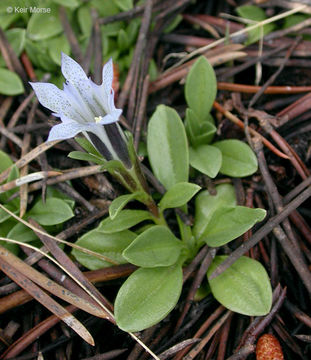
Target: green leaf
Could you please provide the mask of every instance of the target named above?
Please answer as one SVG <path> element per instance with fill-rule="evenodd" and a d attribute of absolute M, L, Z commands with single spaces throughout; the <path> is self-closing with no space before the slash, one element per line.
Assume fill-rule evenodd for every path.
<path fill-rule="evenodd" d="M 113 1 L 118 7 L 121 11 L 127 11 L 133 8 L 133 0 L 113 0 Z"/>
<path fill-rule="evenodd" d="M 83 137 L 75 137 L 75 140 L 86 152 L 96 156 L 101 157 L 101 155 L 97 150 L 92 144 L 90 141 Z"/>
<path fill-rule="evenodd" d="M 236 7 L 236 11 L 240 17 L 251 20 L 255 22 L 260 22 L 266 19 L 267 18 L 265 13 L 263 9 L 259 7 L 252 5 L 245 5 L 237 8 Z M 249 31 L 248 34 L 248 39 L 247 44 L 250 44 L 255 42 L 259 40 L 262 36 L 266 35 L 272 31 L 273 31 L 275 27 L 274 24 L 270 23 L 263 26 L 263 30 L 262 27 L 259 27 Z M 254 24 L 251 24 L 246 27 L 252 26 Z"/>
<path fill-rule="evenodd" d="M 0 29 L 1 27 L 4 31 L 5 30 L 13 23 L 18 19 L 22 16 L 21 15 L 17 13 L 7 14 L 9 13 L 3 13 L 5 14 L 0 14 Z"/>
<path fill-rule="evenodd" d="M 222 156 L 221 152 L 218 148 L 211 145 L 201 145 L 196 148 L 189 147 L 189 155 L 190 165 L 194 168 L 207 175 L 212 178 L 216 177 L 221 167 L 222 161 Z"/>
<path fill-rule="evenodd" d="M 120 264 L 127 263 L 127 260 L 122 255 L 123 250 L 130 245 L 135 238 L 136 234 L 128 230 L 117 232 L 110 234 L 106 234 L 98 230 L 98 228 L 88 232 L 78 239 L 75 244 L 92 251 L 105 256 L 110 259 Z M 80 264 L 91 270 L 95 270 L 113 265 L 111 262 L 105 261 L 76 249 L 72 249 L 72 254 Z"/>
<path fill-rule="evenodd" d="M 78 23 L 80 27 L 81 31 L 86 38 L 90 37 L 92 28 L 92 17 L 90 12 L 90 8 L 87 6 L 82 6 L 78 9 L 77 13 L 77 17 Z"/>
<path fill-rule="evenodd" d="M 136 225 L 141 222 L 147 220 L 152 220 L 151 215 L 147 211 L 141 210 L 123 210 L 112 220 L 109 216 L 101 222 L 98 231 L 105 233 L 112 233 L 124 230 Z"/>
<path fill-rule="evenodd" d="M 6 191 L 5 192 L 0 194 L 0 201 L 4 203 L 9 204 L 14 210 L 19 209 L 20 205 L 20 203 L 19 198 L 15 198 L 9 201 L 9 200 L 18 190 L 17 188 L 13 188 L 13 189 Z M 15 164 L 13 164 L 10 168 L 9 166 L 10 171 L 9 175 L 5 183 L 8 183 L 18 178 L 19 176 L 19 171 Z"/>
<path fill-rule="evenodd" d="M 204 144 L 209 144 L 212 140 L 217 130 L 213 123 L 213 119 L 210 115 L 203 120 L 200 120 L 199 118 L 193 110 L 189 108 L 186 109 L 185 126 L 188 138 L 191 144 L 195 147 Z"/>
<path fill-rule="evenodd" d="M 163 105 L 159 105 L 150 120 L 148 125 L 147 146 L 149 158 L 154 174 L 163 185 L 168 189 L 178 182 L 187 182 L 189 173 L 189 158 L 186 134 L 183 124 L 179 116 L 175 110 L 169 107 Z"/>
<path fill-rule="evenodd" d="M 28 213 L 28 215 L 42 225 L 54 225 L 62 223 L 68 220 L 74 216 L 74 214 L 71 208 L 67 203 L 67 202 L 61 199 L 57 198 L 47 198 L 44 204 L 41 198 L 32 208 Z"/>
<path fill-rule="evenodd" d="M 219 208 L 223 206 L 236 206 L 236 198 L 235 191 L 233 186 L 229 184 L 221 184 L 215 187 L 217 194 L 212 196 L 207 190 L 202 192 L 196 197 L 195 206 L 195 223 L 193 228 L 193 232 L 197 240 L 206 230 L 208 228 L 209 222 L 214 212 Z"/>
<path fill-rule="evenodd" d="M 1 223 L 0 230 L 0 236 L 3 237 L 9 238 L 8 234 L 12 227 L 14 227 L 16 223 L 15 220 L 8 220 L 6 221 Z M 0 245 L 4 247 L 16 255 L 18 255 L 19 251 L 19 247 L 17 244 L 1 240 Z"/>
<path fill-rule="evenodd" d="M 17 223 L 9 232 L 7 235 L 8 238 L 20 241 L 24 243 L 28 243 L 37 240 L 38 238 L 34 232 L 29 228 L 23 224 L 21 223 Z"/>
<path fill-rule="evenodd" d="M 120 12 L 117 6 L 114 2 L 114 1 L 93 0 L 91 0 L 90 5 L 91 7 L 95 7 L 97 9 L 100 16 L 103 17 L 114 15 Z"/>
<path fill-rule="evenodd" d="M 220 170 L 221 173 L 229 176 L 236 177 L 245 177 L 251 175 L 257 171 L 258 165 L 256 156 L 253 151 L 248 145 L 243 142 L 238 140 L 233 139 L 231 140 L 223 140 L 212 144 L 215 146 L 221 151 L 222 155 L 222 164 Z"/>
<path fill-rule="evenodd" d="M 62 35 L 46 41 L 47 45 L 48 53 L 51 58 L 55 64 L 61 66 L 61 53 L 70 54 L 70 45 L 65 35 L 62 34 Z"/>
<path fill-rule="evenodd" d="M 129 202 L 135 199 L 137 199 L 137 197 L 143 193 L 141 192 L 134 192 L 136 193 L 122 195 L 114 199 L 111 203 L 109 209 L 109 215 L 112 220 L 114 219 L 127 204 Z"/>
<path fill-rule="evenodd" d="M 215 298 L 224 306 L 232 311 L 249 316 L 262 316 L 268 314 L 271 308 L 272 302 L 272 291 L 270 282 L 265 268 L 257 261 L 243 256 L 236 261 L 231 267 L 215 278 L 209 281 L 212 292 Z M 212 273 L 228 256 L 216 256 L 212 264 L 208 270 L 207 274 L 208 278 Z"/>
<path fill-rule="evenodd" d="M 6 210 L 0 209 L 0 210 L 0 224 L 7 220 L 12 216 L 5 211 Z M 14 205 L 9 203 L 10 204 L 6 204 L 5 206 L 7 209 L 15 214 L 16 214 L 20 211 Z"/>
<path fill-rule="evenodd" d="M 59 18 L 58 11 L 58 6 L 52 5 L 50 3 L 50 9 L 51 9 L 50 13 L 43 14 L 39 13 L 34 13 L 32 14 L 27 26 L 27 35 L 29 39 L 37 41 L 50 38 L 59 34 L 63 32 L 63 28 Z"/>
<path fill-rule="evenodd" d="M 22 82 L 19 76 L 15 73 L 3 68 L 0 68 L 0 94 L 7 95 L 15 95 L 22 94 L 24 91 L 24 87 Z"/>
<path fill-rule="evenodd" d="M 17 56 L 21 56 L 20 55 L 24 48 L 25 42 L 26 29 L 16 28 L 12 28 L 14 29 L 10 29 L 5 32 L 7 39 L 12 47 L 14 51 Z"/>
<path fill-rule="evenodd" d="M 182 15 L 178 14 L 168 25 L 163 31 L 164 35 L 165 34 L 172 32 L 179 24 L 183 19 Z"/>
<path fill-rule="evenodd" d="M 177 239 L 169 229 L 165 226 L 155 225 L 145 231 L 141 234 L 124 250 L 123 255 L 130 263 L 141 267 L 150 268 L 174 265 L 179 257 L 182 247 L 181 241 Z"/>
<path fill-rule="evenodd" d="M 36 42 L 29 40 L 26 36 L 25 45 L 25 50 L 31 61 L 36 67 L 40 67 L 40 64 L 38 60 L 39 56 L 43 55 L 46 53 L 46 49 L 42 47 L 40 47 L 40 43 L 36 43 Z"/>
<path fill-rule="evenodd" d="M 186 204 L 201 188 L 201 187 L 195 184 L 190 183 L 186 182 L 182 182 L 174 185 L 165 193 L 159 204 L 159 207 L 161 211 L 162 211 L 168 208 L 175 208 L 180 207 Z"/>
<path fill-rule="evenodd" d="M 132 19 L 129 23 L 126 28 L 126 32 L 128 37 L 129 44 L 131 44 L 132 45 L 135 41 L 137 37 L 141 22 L 141 19 L 139 18 L 135 18 L 137 19 Z"/>
<path fill-rule="evenodd" d="M 150 81 L 154 81 L 156 80 L 158 75 L 158 71 L 156 63 L 153 58 L 152 60 L 151 58 L 149 65 L 148 73 L 150 78 Z"/>
<path fill-rule="evenodd" d="M 216 247 L 223 245 L 243 234 L 248 230 L 256 223 L 263 220 L 266 215 L 266 211 L 258 208 L 257 209 L 241 206 L 232 207 L 228 206 L 224 206 L 217 209 L 213 214 L 206 229 L 200 239 L 205 241 L 209 246 Z"/>
<path fill-rule="evenodd" d="M 126 50 L 129 46 L 129 40 L 127 34 L 124 29 L 120 29 L 118 33 L 117 41 L 119 49 L 122 51 Z"/>
<path fill-rule="evenodd" d="M 213 103 L 216 97 L 217 85 L 215 73 L 213 68 L 204 56 L 200 56 L 191 68 L 186 79 L 185 88 L 185 95 L 188 106 L 195 112 L 200 119 L 204 120 L 209 114 Z"/>
<path fill-rule="evenodd" d="M 100 165 L 104 165 L 108 162 L 102 158 L 96 156 L 92 154 L 79 151 L 73 151 L 68 154 L 68 157 L 78 160 L 87 161 L 93 162 Z"/>
<path fill-rule="evenodd" d="M 141 268 L 137 270 L 132 274 L 128 278 L 121 287 L 117 295 L 115 303 L 115 314 L 117 325 L 123 330 L 129 332 L 134 332 L 142 330 L 152 326 L 162 320 L 176 305 L 180 295 L 182 287 L 182 268 L 178 265 L 158 268 Z"/>
<path fill-rule="evenodd" d="M 245 5 L 236 8 L 236 11 L 240 17 L 247 19 L 249 19 L 255 21 L 262 21 L 266 19 L 266 15 L 263 9 L 258 7 L 259 6 L 251 5 Z"/>
<path fill-rule="evenodd" d="M 0 151 L 0 173 L 2 172 L 8 168 L 13 164 L 13 162 L 9 156 L 9 155 L 4 152 L 1 149 Z"/>
<path fill-rule="evenodd" d="M 80 5 L 80 1 L 78 0 L 51 0 L 55 3 L 61 5 L 65 7 L 74 8 L 78 7 Z"/>

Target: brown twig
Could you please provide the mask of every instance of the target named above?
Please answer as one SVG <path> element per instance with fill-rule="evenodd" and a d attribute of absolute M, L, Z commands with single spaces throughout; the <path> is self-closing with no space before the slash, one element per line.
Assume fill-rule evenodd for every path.
<path fill-rule="evenodd" d="M 71 47 L 71 50 L 77 62 L 80 63 L 82 62 L 83 56 L 79 43 L 73 30 L 68 19 L 66 12 L 66 8 L 60 5 L 59 10 L 59 17 L 61 21 L 65 34 Z"/>

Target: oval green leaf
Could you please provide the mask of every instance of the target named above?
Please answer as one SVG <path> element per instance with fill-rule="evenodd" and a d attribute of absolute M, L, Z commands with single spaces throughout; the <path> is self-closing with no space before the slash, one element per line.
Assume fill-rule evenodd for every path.
<path fill-rule="evenodd" d="M 243 234 L 248 230 L 256 223 L 263 220 L 266 215 L 266 210 L 257 208 L 257 209 L 241 206 L 231 207 L 225 206 L 217 209 L 213 214 L 206 229 L 199 240 L 207 242 L 206 244 L 213 247 L 217 247 L 225 244 Z"/>
<path fill-rule="evenodd" d="M 135 271 L 124 283 L 121 287 L 117 295 L 115 303 L 115 316 L 117 324 L 123 331 L 132 332 L 140 331 L 152 326 L 162 320 L 176 305 L 180 296 L 182 285 L 182 268 L 178 265 L 168 267 L 152 268 L 141 268 Z"/>
<path fill-rule="evenodd" d="M 26 243 L 31 242 L 38 239 L 37 235 L 29 228 L 25 225 L 21 223 L 18 223 L 14 225 L 8 233 L 7 236 L 8 238 L 12 239 Z"/>
<path fill-rule="evenodd" d="M 195 148 L 189 147 L 189 155 L 190 165 L 197 170 L 207 175 L 212 178 L 216 177 L 221 167 L 222 161 L 222 153 L 218 148 L 211 145 L 201 145 Z"/>
<path fill-rule="evenodd" d="M 51 12 L 46 14 L 38 13 L 34 13 L 32 14 L 27 26 L 27 35 L 29 39 L 37 41 L 47 39 L 57 35 L 63 32 L 63 28 L 58 14 L 58 6 L 52 5 L 54 6 L 50 6 Z"/>
<path fill-rule="evenodd" d="M 113 220 L 127 204 L 129 202 L 132 200 L 136 199 L 138 196 L 142 194 L 142 192 L 134 192 L 136 193 L 122 195 L 114 199 L 111 203 L 109 209 L 109 214 L 111 219 Z"/>
<path fill-rule="evenodd" d="M 128 229 L 133 226 L 134 226 L 143 221 L 148 220 L 152 220 L 151 215 L 147 211 L 141 210 L 122 210 L 113 220 L 109 217 L 103 220 L 98 227 L 98 231 L 105 233 L 112 233 L 122 231 Z"/>
<path fill-rule="evenodd" d="M 201 188 L 201 187 L 195 184 L 190 183 L 186 182 L 182 182 L 174 185 L 165 193 L 159 204 L 159 207 L 161 211 L 168 208 L 175 208 L 180 207 L 186 204 Z"/>
<path fill-rule="evenodd" d="M 232 311 L 249 316 L 262 316 L 268 314 L 271 308 L 272 300 L 272 290 L 268 275 L 265 269 L 258 261 L 245 257 L 240 257 L 231 267 L 215 278 L 209 281 L 212 293 L 217 300 L 224 306 Z M 207 276 L 210 276 L 215 269 L 228 257 L 226 256 L 216 256 L 212 264 L 208 270 Z"/>
<path fill-rule="evenodd" d="M 50 39 L 45 42 L 47 46 L 49 56 L 54 63 L 60 66 L 61 66 L 61 53 L 70 54 L 70 45 L 65 35 L 60 35 L 60 36 Z"/>
<path fill-rule="evenodd" d="M 1 149 L 0 152 L 0 173 L 10 167 L 13 163 L 13 162 L 9 156 L 9 155 L 4 152 Z"/>
<path fill-rule="evenodd" d="M 214 143 L 213 146 L 215 146 L 221 151 L 222 155 L 222 164 L 220 170 L 221 173 L 229 176 L 236 177 L 243 177 L 251 175 L 257 171 L 258 165 L 257 158 L 253 151 L 248 145 L 243 142 L 238 140 L 233 139 L 231 140 L 224 140 Z"/>
<path fill-rule="evenodd" d="M 122 253 L 126 247 L 128 247 L 135 238 L 136 234 L 128 230 L 123 231 L 110 234 L 106 234 L 95 229 L 85 234 L 75 242 L 76 244 L 84 248 L 88 249 L 105 256 L 113 261 L 114 263 L 102 260 L 96 257 L 73 248 L 72 253 L 79 263 L 91 270 L 95 270 L 106 267 L 112 266 L 116 263 L 120 264 L 127 263 L 127 260 L 122 255 Z"/>
<path fill-rule="evenodd" d="M 193 231 L 194 234 L 197 239 L 205 232 L 208 226 L 210 220 L 213 214 L 219 207 L 225 206 L 236 206 L 236 197 L 234 187 L 230 184 L 221 184 L 215 187 L 217 195 L 211 195 L 207 190 L 202 192 L 196 197 L 195 206 L 195 221 Z"/>
<path fill-rule="evenodd" d="M 188 74 L 185 85 L 185 95 L 188 106 L 194 111 L 201 120 L 203 120 L 207 118 L 209 114 L 216 96 L 217 88 L 217 83 L 215 73 L 213 68 L 205 57 L 200 56 L 191 68 Z"/>
<path fill-rule="evenodd" d="M 188 138 L 192 146 L 195 147 L 200 146 L 198 145 L 208 144 L 212 141 L 213 137 L 217 130 L 213 123 L 213 119 L 210 114 L 206 118 L 201 120 L 192 109 L 188 108 L 186 109 L 185 126 Z"/>
<path fill-rule="evenodd" d="M 147 140 L 147 145 L 149 160 L 154 173 L 160 182 L 168 189 L 177 183 L 188 181 L 189 167 L 189 158 L 187 140 L 185 130 L 182 122 L 179 116 L 175 110 L 169 107 L 163 105 L 159 105 L 149 121 Z"/>
<path fill-rule="evenodd" d="M 45 203 L 40 199 L 32 208 L 28 213 L 28 216 L 36 220 L 39 224 L 48 226 L 49 225 L 54 225 L 62 223 L 68 220 L 74 216 L 74 214 L 71 208 L 67 203 L 67 202 L 61 199 L 57 198 L 47 198 Z"/>
<path fill-rule="evenodd" d="M 176 263 L 179 257 L 182 247 L 181 241 L 177 239 L 167 227 L 156 225 L 148 229 L 141 234 L 124 250 L 123 255 L 129 262 L 140 267 L 151 268 L 162 266 L 169 266 Z"/>
<path fill-rule="evenodd" d="M 0 68 L 0 94 L 7 95 L 12 96 L 10 95 L 15 95 L 22 94 L 24 91 L 24 87 L 22 82 L 19 76 L 15 73 L 3 68 Z"/>

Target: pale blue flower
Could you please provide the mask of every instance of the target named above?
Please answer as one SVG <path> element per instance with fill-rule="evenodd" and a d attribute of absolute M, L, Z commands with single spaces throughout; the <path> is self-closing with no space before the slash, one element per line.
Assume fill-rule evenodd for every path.
<path fill-rule="evenodd" d="M 107 138 L 107 134 L 103 125 L 111 124 L 117 122 L 123 110 L 115 109 L 114 100 L 114 93 L 112 88 L 113 74 L 113 66 L 111 58 L 103 67 L 102 76 L 103 81 L 101 85 L 97 85 L 88 78 L 80 65 L 64 53 L 62 53 L 62 63 L 61 67 L 63 75 L 66 79 L 63 90 L 58 89 L 55 85 L 47 83 L 30 83 L 34 90 L 40 103 L 45 107 L 53 111 L 53 115 L 60 117 L 62 123 L 53 126 L 49 134 L 47 141 L 68 139 L 73 137 L 82 132 L 89 138 L 88 134 L 95 134 L 102 142 L 106 144 L 111 152 L 113 151 Z"/>

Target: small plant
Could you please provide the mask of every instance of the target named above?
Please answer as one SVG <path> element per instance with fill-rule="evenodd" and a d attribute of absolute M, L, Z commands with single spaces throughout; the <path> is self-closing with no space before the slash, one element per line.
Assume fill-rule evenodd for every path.
<path fill-rule="evenodd" d="M 55 189 L 48 186 L 45 201 L 40 197 L 36 198 L 33 205 L 26 212 L 22 218 L 26 220 L 31 217 L 50 233 L 54 234 L 62 230 L 62 224 L 74 216 L 73 209 L 75 205 L 74 201 Z M 0 208 L 0 236 L 16 240 L 25 243 L 30 243 L 37 245 L 38 238 L 34 232 L 23 224 L 14 219 L 6 212 Z M 9 210 L 15 214 L 19 214 L 20 210 L 20 202 L 18 197 L 13 197 L 17 189 L 14 189 L 0 193 L 0 202 Z M 11 172 L 6 182 L 7 184 L 19 178 L 19 171 L 6 153 L 0 150 L 0 173 L 6 169 L 11 168 Z M 13 243 L 4 243 L 3 246 L 7 248 L 15 254 L 19 253 L 19 246 Z"/>
<path fill-rule="evenodd" d="M 203 174 L 213 178 L 219 173 L 234 177 L 241 177 L 253 174 L 257 169 L 257 160 L 250 147 L 239 140 L 223 140 L 212 143 L 216 129 L 210 111 L 216 95 L 216 79 L 212 68 L 205 58 L 199 58 L 190 71 L 185 84 L 185 94 L 188 107 L 184 124 L 175 109 L 160 104 L 149 121 L 147 139 L 148 158 L 154 175 L 166 190 L 163 196 L 151 195 L 134 149 L 131 134 L 123 132 L 117 121 L 122 111 L 115 108 L 112 86 L 113 68 L 111 60 L 103 67 L 103 84 L 97 85 L 89 80 L 79 65 L 67 55 L 62 54 L 62 71 L 67 81 L 62 91 L 52 84 L 31 83 L 41 104 L 54 112 L 63 121 L 51 129 L 48 140 L 68 139 L 82 132 L 85 138 L 75 137 L 86 152 L 73 152 L 68 155 L 75 159 L 92 161 L 100 165 L 122 184 L 130 192 L 113 199 L 109 209 L 109 215 L 94 229 L 82 236 L 76 244 L 106 256 L 104 261 L 75 249 L 71 252 L 81 264 L 90 269 L 94 269 L 128 262 L 139 267 L 121 286 L 115 301 L 115 316 L 118 327 L 129 332 L 140 331 L 155 324 L 164 318 L 176 305 L 182 290 L 183 280 L 183 266 L 191 261 L 203 245 L 218 248 L 241 235 L 266 216 L 265 210 L 238 206 L 233 186 L 228 183 L 216 186 L 216 196 L 189 181 L 190 166 L 194 175 Z M 253 259 L 242 257 L 224 273 L 209 282 L 210 290 L 217 300 L 231 310 L 248 315 L 264 315 L 269 312 L 272 300 L 271 288 L 267 274 L 263 266 Z M 187 215 L 188 203 L 193 198 L 195 203 L 194 226 L 184 224 L 176 211 L 176 220 L 169 219 L 174 228 L 167 224 L 166 214 L 173 214 L 168 210 L 178 208 Z M 207 276 L 227 257 L 217 255 L 208 271 Z M 143 204 L 147 209 L 124 209 L 130 201 L 137 201 Z"/>
<path fill-rule="evenodd" d="M 2 0 L 0 6 L 0 20 L 1 26 L 9 43 L 17 56 L 25 52 L 33 64 L 36 76 L 40 80 L 47 71 L 51 74 L 51 82 L 61 87 L 64 78 L 56 71 L 61 63 L 60 51 L 70 54 L 70 45 L 65 34 L 60 15 L 61 6 L 77 39 L 78 46 L 82 53 L 86 52 L 91 37 L 94 20 L 94 13 L 92 16 L 92 9 L 97 12 L 98 17 L 104 17 L 116 15 L 120 12 L 130 10 L 133 6 L 133 0 L 113 0 L 109 1 L 95 0 L 88 1 L 76 0 L 15 0 L 13 5 L 11 0 Z M 124 80 L 127 71 L 130 66 L 141 21 L 137 17 L 129 22 L 121 21 L 105 24 L 99 24 L 101 36 L 101 46 L 103 58 L 106 62 L 111 58 L 116 62 L 120 73 L 120 82 Z M 24 86 L 19 76 L 15 73 L 6 68 L 4 58 L 0 54 L 0 94 L 15 95 L 24 93 Z M 41 8 L 50 10 L 45 13 L 29 11 L 33 8 Z M 150 68 L 150 74 L 156 74 L 156 65 L 152 60 Z M 22 10 L 15 12 L 15 8 Z"/>

